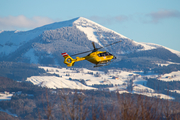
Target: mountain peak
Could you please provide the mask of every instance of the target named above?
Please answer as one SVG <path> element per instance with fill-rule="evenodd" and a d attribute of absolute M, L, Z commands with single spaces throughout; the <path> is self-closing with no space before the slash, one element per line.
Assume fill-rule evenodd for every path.
<path fill-rule="evenodd" d="M 45 61 L 52 61 L 53 64 L 58 62 L 56 61 L 63 61 L 58 57 L 60 52 L 66 51 L 70 54 L 78 53 L 82 51 L 86 51 L 92 49 L 92 41 L 95 42 L 97 47 L 102 47 L 117 41 L 123 41 L 119 44 L 116 44 L 112 46 L 105 48 L 105 50 L 111 52 L 116 55 L 119 56 L 140 51 L 145 51 L 155 49 L 159 47 L 156 45 L 145 44 L 136 42 L 120 34 L 101 25 L 86 18 L 82 17 L 78 17 L 73 19 L 65 21 L 57 22 L 39 27 L 32 30 L 27 31 L 23 32 L 16 31 L 10 32 L 4 31 L 0 31 L 0 59 L 5 60 L 5 59 L 10 60 L 14 60 L 19 61 L 22 57 L 22 60 L 29 61 L 33 63 L 38 63 L 38 62 L 42 63 Z M 37 55 L 44 54 L 44 58 Z M 32 56 L 29 58 L 27 57 Z M 49 55 L 49 57 L 46 56 Z M 158 49 L 161 50 L 163 49 Z"/>
<path fill-rule="evenodd" d="M 94 29 L 100 30 L 113 31 L 95 22 L 83 17 L 78 17 L 77 20 L 76 20 L 72 23 L 77 26 L 88 27 L 92 27 Z"/>

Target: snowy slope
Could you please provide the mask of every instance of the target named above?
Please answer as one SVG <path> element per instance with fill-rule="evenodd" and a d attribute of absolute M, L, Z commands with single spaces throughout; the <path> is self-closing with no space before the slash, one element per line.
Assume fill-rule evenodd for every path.
<path fill-rule="evenodd" d="M 159 80 L 166 81 L 166 82 L 175 81 L 180 81 L 180 71 L 175 71 L 173 72 L 159 76 Z"/>
<path fill-rule="evenodd" d="M 144 78 L 144 76 L 142 76 L 136 71 L 129 72 L 125 71 L 117 70 L 110 70 L 105 74 L 104 72 L 100 71 L 96 71 L 90 70 L 83 68 L 75 68 L 71 69 L 63 68 L 43 67 L 39 67 L 42 68 L 46 71 L 55 76 L 34 76 L 30 77 L 25 80 L 34 83 L 32 84 L 38 85 L 44 87 L 52 88 L 54 89 L 59 88 L 80 89 L 87 90 L 92 89 L 96 90 L 100 89 L 101 90 L 102 89 L 97 87 L 100 86 L 107 85 L 106 89 L 110 90 L 111 91 L 119 91 L 119 93 L 128 93 L 145 95 L 151 97 L 156 97 L 166 99 L 174 99 L 173 97 L 159 93 L 157 93 L 152 89 L 146 86 L 147 81 Z M 132 91 L 129 91 L 128 88 L 129 85 L 131 80 L 133 80 L 132 89 L 133 87 Z M 156 78 L 158 75 L 151 74 L 151 78 L 152 76 Z M 180 72 L 176 74 L 180 75 Z"/>
<path fill-rule="evenodd" d="M 86 34 L 88 39 L 97 43 L 101 46 L 108 43 L 108 42 L 112 43 L 113 41 L 117 41 L 116 38 L 126 39 L 128 39 L 128 38 L 116 32 L 102 26 L 94 22 L 82 17 L 80 17 L 74 19 L 62 22 L 58 22 L 40 27 L 34 29 L 29 31 L 1 31 L 0 34 L 0 55 L 8 55 L 16 50 L 21 46 L 22 46 L 29 41 L 36 38 L 46 31 L 49 31 L 65 27 L 70 27 L 74 26 L 78 28 L 78 29 Z M 108 36 L 106 35 L 107 33 L 112 36 Z M 104 39 L 107 39 L 105 42 Z M 134 42 L 132 41 L 128 40 L 131 42 Z M 99 35 L 96 34 L 99 33 Z M 100 39 L 102 38 L 103 40 Z"/>
<path fill-rule="evenodd" d="M 60 28 L 70 26 L 72 26 L 73 21 L 74 21 L 78 18 L 73 19 L 68 21 L 61 22 L 58 22 L 51 24 L 36 28 L 32 30 L 28 31 L 1 31 L 0 34 L 0 54 L 4 54 L 7 55 L 13 52 L 18 48 L 30 40 L 34 39 L 43 33 L 44 31 L 57 29 Z"/>
<path fill-rule="evenodd" d="M 38 85 L 46 87 L 55 89 L 58 88 L 63 88 L 78 89 L 86 89 L 84 90 L 92 89 L 96 89 L 91 87 L 86 86 L 79 82 L 75 81 L 71 81 L 67 79 L 63 79 L 58 77 L 50 76 L 45 76 L 47 77 L 41 76 L 34 76 L 27 79 L 27 81 L 29 81 L 36 85 Z"/>
<path fill-rule="evenodd" d="M 14 95 L 12 94 L 8 94 L 0 93 L 0 101 L 9 100 L 11 100 L 11 97 Z"/>
<path fill-rule="evenodd" d="M 148 50 L 160 48 L 164 48 L 170 51 L 180 57 L 180 52 L 166 47 L 164 46 L 152 43 L 146 43 L 140 42 L 136 44 L 140 44 L 145 47 L 141 50 Z"/>
<path fill-rule="evenodd" d="M 128 39 L 128 38 L 114 31 L 104 27 L 105 26 L 102 26 L 92 21 L 82 17 L 79 18 L 79 19 L 74 22 L 74 26 L 75 24 L 77 28 L 85 33 L 89 39 L 90 40 L 99 44 L 100 46 L 101 44 L 97 37 L 94 33 L 95 32 L 100 32 L 104 31 L 113 33 L 118 34 L 121 38 L 125 38 Z M 103 37 L 102 35 L 101 37 Z"/>

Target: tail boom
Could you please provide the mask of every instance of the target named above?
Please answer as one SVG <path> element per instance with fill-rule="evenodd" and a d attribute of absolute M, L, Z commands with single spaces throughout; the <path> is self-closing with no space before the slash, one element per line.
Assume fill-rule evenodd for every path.
<path fill-rule="evenodd" d="M 75 62 L 85 60 L 85 58 L 83 56 L 82 58 L 76 57 L 76 59 L 74 59 L 69 55 L 65 52 L 66 53 L 61 53 L 61 54 L 64 58 L 64 63 L 69 67 L 74 66 L 74 64 Z"/>

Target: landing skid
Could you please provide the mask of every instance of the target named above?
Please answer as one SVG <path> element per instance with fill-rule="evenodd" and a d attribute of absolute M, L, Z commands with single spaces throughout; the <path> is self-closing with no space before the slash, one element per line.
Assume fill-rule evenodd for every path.
<path fill-rule="evenodd" d="M 106 65 L 95 65 L 94 68 L 97 67 L 108 66 Z"/>
<path fill-rule="evenodd" d="M 100 67 L 109 65 L 110 63 L 114 61 L 114 59 L 116 59 L 115 55 L 114 57 L 115 58 L 110 61 L 104 61 L 103 63 L 99 63 L 94 66 L 94 69 L 96 67 Z"/>
<path fill-rule="evenodd" d="M 95 65 L 94 67 L 100 67 L 109 65 L 111 62 L 110 61 L 106 63 L 100 63 Z"/>

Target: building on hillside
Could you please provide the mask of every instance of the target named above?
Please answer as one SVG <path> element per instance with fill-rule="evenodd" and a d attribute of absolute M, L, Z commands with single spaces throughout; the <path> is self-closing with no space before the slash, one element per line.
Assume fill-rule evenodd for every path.
<path fill-rule="evenodd" d="M 113 75 L 112 79 L 119 80 L 119 78 L 114 76 Z"/>
<path fill-rule="evenodd" d="M 9 92 L 5 91 L 4 90 L 4 94 L 9 95 Z"/>

